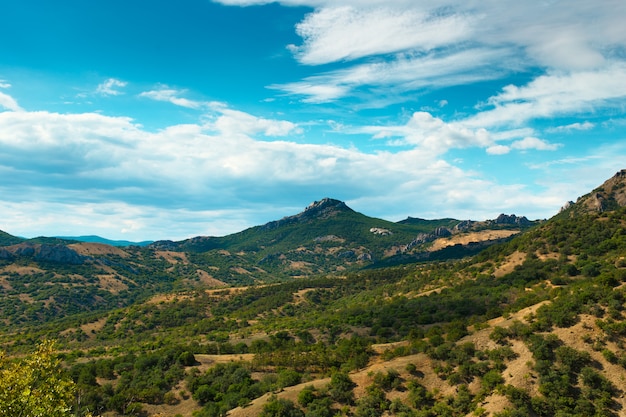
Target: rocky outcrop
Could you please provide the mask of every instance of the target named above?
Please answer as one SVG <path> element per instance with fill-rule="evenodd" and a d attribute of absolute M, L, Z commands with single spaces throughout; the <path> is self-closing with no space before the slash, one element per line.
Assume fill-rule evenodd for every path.
<path fill-rule="evenodd" d="M 432 232 L 427 234 L 423 233 L 418 234 L 415 239 L 408 244 L 403 250 L 407 251 L 418 245 L 431 242 L 439 238 L 450 237 L 453 233 L 448 228 L 444 227 L 438 227 Z"/>
<path fill-rule="evenodd" d="M 0 260 L 10 261 L 14 260 L 14 255 L 10 252 L 7 250 L 3 248 L 0 248 Z"/>
<path fill-rule="evenodd" d="M 13 259 L 22 257 L 33 258 L 33 260 L 40 262 L 49 262 L 61 264 L 76 265 L 82 264 L 89 258 L 79 254 L 69 247 L 62 245 L 38 244 L 26 243 L 7 247 L 2 250 L 7 253 L 0 254 L 0 259 Z M 13 258 L 6 257 L 11 255 Z"/>
<path fill-rule="evenodd" d="M 279 220 L 273 221 L 261 226 L 262 230 L 270 230 L 290 224 L 310 221 L 315 219 L 326 218 L 336 215 L 341 212 L 352 211 L 344 202 L 338 200 L 327 198 L 312 203 L 302 212 L 296 215 L 285 217 Z"/>
<path fill-rule="evenodd" d="M 453 232 L 457 233 L 458 232 L 464 232 L 470 230 L 477 222 L 470 220 L 464 220 L 455 225 L 453 229 Z"/>
<path fill-rule="evenodd" d="M 597 188 L 589 194 L 578 199 L 576 206 L 582 207 L 585 210 L 591 212 L 602 212 L 614 210 L 620 207 L 626 207 L 626 168 L 615 174 L 612 178 L 608 179 L 603 185 Z"/>
<path fill-rule="evenodd" d="M 524 216 L 519 217 L 514 214 L 508 215 L 504 214 L 500 214 L 493 222 L 498 225 L 513 225 L 526 226 L 532 223 Z"/>
<path fill-rule="evenodd" d="M 566 203 L 560 208 L 559 213 L 563 212 L 571 208 L 575 203 L 573 201 L 569 201 Z"/>

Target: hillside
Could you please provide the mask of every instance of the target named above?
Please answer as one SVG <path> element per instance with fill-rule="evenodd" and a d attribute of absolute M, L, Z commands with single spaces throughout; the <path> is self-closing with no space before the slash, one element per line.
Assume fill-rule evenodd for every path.
<path fill-rule="evenodd" d="M 626 186 L 626 170 L 620 173 L 546 222 L 528 224 L 520 217 L 504 215 L 487 222 L 430 221 L 411 218 L 397 224 L 367 217 L 352 210 L 340 201 L 325 199 L 310 206 L 304 212 L 223 238 L 196 238 L 180 242 L 158 242 L 147 248 L 122 248 L 73 242 L 62 246 L 82 259 L 81 265 L 60 264 L 35 259 L 49 243 L 21 242 L 1 248 L 14 257 L 3 260 L 1 284 L 5 318 L 11 302 L 24 299 L 22 313 L 4 320 L 10 325 L 0 329 L 0 342 L 9 353 L 27 353 L 41 338 L 56 338 L 68 371 L 81 395 L 77 415 L 89 411 L 97 415 L 230 416 L 386 416 L 620 416 L 626 409 L 626 211 L 622 191 Z M 90 294 L 85 283 L 93 285 L 94 301 L 102 303 L 98 308 L 50 312 L 45 323 L 29 320 L 39 304 L 53 306 L 60 294 Z M 300 274 L 298 279 L 265 280 L 267 271 L 285 271 L 299 251 L 307 255 L 317 250 L 319 274 Z M 236 285 L 239 280 L 216 281 L 220 269 L 244 268 L 258 285 Z M 350 260 L 340 264 L 332 255 L 358 246 L 372 254 L 372 260 Z M 478 241 L 489 242 L 472 256 L 436 257 L 437 253 L 469 251 Z M 269 267 L 258 262 L 271 254 L 279 254 Z M 80 296 L 64 304 L 71 309 Z M 605 201 L 598 209 L 591 201 Z"/>
<path fill-rule="evenodd" d="M 369 267 L 380 267 L 433 259 L 449 259 L 467 256 L 522 230 L 513 223 L 457 221 L 453 219 L 395 223 L 369 217 L 354 211 L 340 200 L 324 199 L 310 205 L 301 213 L 223 237 L 197 237 L 179 242 L 161 241 L 145 246 L 116 247 L 111 245 L 59 238 L 43 237 L 23 239 L 4 233 L 0 242 L 0 317 L 8 328 L 16 328 L 88 313 L 99 314 L 140 301 L 162 292 L 190 290 L 196 288 L 276 282 L 331 273 L 343 273 Z"/>

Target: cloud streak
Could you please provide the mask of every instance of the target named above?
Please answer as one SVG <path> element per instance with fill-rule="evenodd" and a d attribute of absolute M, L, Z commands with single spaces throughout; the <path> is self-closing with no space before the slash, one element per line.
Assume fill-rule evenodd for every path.
<path fill-rule="evenodd" d="M 118 89 L 126 87 L 128 83 L 114 78 L 110 78 L 105 81 L 97 86 L 96 91 L 96 95 L 109 96 L 117 96 L 125 93 Z"/>

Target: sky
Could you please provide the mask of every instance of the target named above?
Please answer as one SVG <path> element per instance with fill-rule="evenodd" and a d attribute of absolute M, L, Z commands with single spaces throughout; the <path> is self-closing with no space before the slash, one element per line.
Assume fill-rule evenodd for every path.
<path fill-rule="evenodd" d="M 3 3 L 0 26 L 0 230 L 23 237 L 96 235 L 133 241 L 166 239 L 179 240 L 199 235 L 222 236 L 300 212 L 312 202 L 330 196 L 367 215 L 397 222 L 407 217 L 485 220 L 503 213 L 541 219 L 553 217 L 565 203 L 587 193 L 626 166 L 626 4 L 621 0 L 461 0 L 177 0 L 85 0 L 11 0 Z"/>

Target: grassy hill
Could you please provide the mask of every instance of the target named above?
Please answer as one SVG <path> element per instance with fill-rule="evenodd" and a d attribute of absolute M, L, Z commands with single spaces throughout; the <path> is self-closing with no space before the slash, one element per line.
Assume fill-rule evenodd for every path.
<path fill-rule="evenodd" d="M 80 279 L 99 281 L 98 290 L 109 284 L 107 304 L 91 311 L 53 315 L 44 324 L 28 321 L 34 304 L 23 295 L 25 311 L 0 331 L 0 342 L 9 353 L 28 352 L 41 338 L 56 338 L 66 367 L 81 394 L 77 414 L 219 416 L 276 416 L 358 416 L 620 416 L 626 407 L 626 320 L 626 208 L 621 197 L 626 175 L 624 170 L 550 220 L 518 229 L 522 230 L 472 256 L 404 263 L 369 269 L 378 256 L 387 259 L 440 248 L 460 249 L 475 237 L 469 233 L 491 233 L 489 241 L 513 224 L 483 224 L 462 232 L 452 231 L 455 221 L 447 219 L 431 223 L 415 218 L 398 224 L 368 218 L 333 200 L 318 202 L 300 214 L 222 238 L 197 238 L 181 242 L 157 242 L 153 247 L 125 249 L 79 243 L 68 246 L 85 258 L 81 279 L 59 266 L 46 271 L 39 292 L 59 277 L 57 290 L 74 286 Z M 36 279 L 16 286 L 15 274 L 27 277 L 26 268 L 53 268 L 51 263 L 43 264 L 24 257 L 4 262 L 0 282 L 2 301 L 17 288 L 35 300 Z M 318 253 L 319 273 L 304 274 L 297 279 L 268 279 L 272 271 L 285 271 L 299 251 L 308 256 Z M 207 284 L 225 269 L 259 282 L 251 286 L 226 285 L 210 289 Z M 374 261 L 333 264 L 332 255 L 358 246 L 373 254 Z M 389 252 L 415 240 L 421 241 L 397 255 Z M 274 254 L 273 264 L 259 262 Z M 440 236 L 444 226 L 452 234 Z"/>

